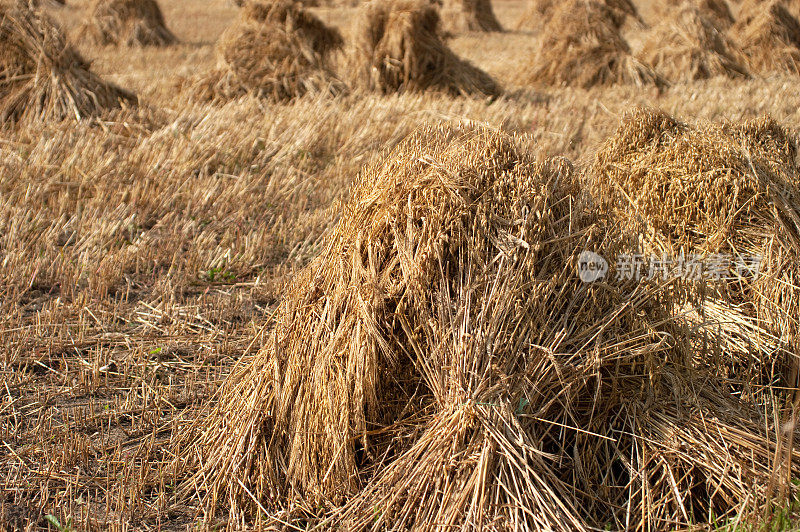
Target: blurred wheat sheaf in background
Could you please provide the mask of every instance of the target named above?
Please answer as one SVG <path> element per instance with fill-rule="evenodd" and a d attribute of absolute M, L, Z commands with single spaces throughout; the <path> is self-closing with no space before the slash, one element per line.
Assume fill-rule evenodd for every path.
<path fill-rule="evenodd" d="M 798 426 L 800 197 L 799 160 L 800 2 L 793 0 L 567 0 L 371 0 L 367 1 L 209 0 L 3 0 L 0 11 L 0 529 L 17 530 L 400 530 L 794 530 L 800 523 Z M 629 254 L 663 257 L 759 256 L 759 275 L 690 280 L 676 274 L 624 280 L 616 260 Z M 587 250 L 608 259 L 610 272 L 588 284 L 578 276 L 579 256 Z"/>

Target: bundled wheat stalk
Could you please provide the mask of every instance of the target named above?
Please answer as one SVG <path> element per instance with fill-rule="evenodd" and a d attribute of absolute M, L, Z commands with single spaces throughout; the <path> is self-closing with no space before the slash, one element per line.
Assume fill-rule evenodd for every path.
<path fill-rule="evenodd" d="M 0 8 L 0 122 L 28 119 L 46 120 L 79 119 L 97 114 L 106 109 L 119 107 L 123 104 L 134 105 L 136 100 L 134 96 L 104 81 L 91 72 L 88 64 L 67 42 L 61 30 L 42 14 L 28 9 Z"/>
<path fill-rule="evenodd" d="M 156 0 L 96 0 L 92 10 L 91 18 L 87 24 L 86 31 L 91 39 L 98 45 L 146 46 L 166 46 L 174 43 L 178 40 L 167 27 L 161 10 Z"/>
<path fill-rule="evenodd" d="M 735 0 L 737 4 L 740 4 L 740 10 L 742 15 L 746 17 L 751 17 L 757 14 L 758 8 L 764 9 L 774 2 L 776 0 Z M 778 0 L 778 2 L 790 12 L 796 18 L 800 17 L 800 1 L 796 0 Z"/>
<path fill-rule="evenodd" d="M 469 31 L 498 32 L 503 30 L 492 9 L 491 0 L 447 0 L 441 8 L 441 16 L 443 28 L 446 32 L 460 33 Z"/>
<path fill-rule="evenodd" d="M 703 288 L 702 301 L 688 301 L 682 312 L 694 320 L 696 325 L 716 341 L 721 350 L 720 370 L 728 370 L 728 376 L 749 386 L 770 384 L 776 376 L 785 376 L 796 361 L 800 346 L 796 316 L 800 315 L 797 264 L 800 253 L 800 177 L 796 163 L 797 145 L 791 133 L 769 119 L 694 128 L 658 111 L 637 110 L 626 117 L 617 133 L 599 151 L 593 172 L 594 188 L 599 198 L 613 199 L 611 209 L 643 235 L 643 245 L 651 252 L 673 256 L 696 254 L 712 258 L 717 254 L 762 257 L 760 274 L 735 276 L 727 282 L 691 287 L 690 295 L 696 299 L 698 289 Z"/>
<path fill-rule="evenodd" d="M 488 74 L 456 56 L 442 40 L 439 27 L 440 21 L 437 9 L 426 0 L 373 0 L 363 5 L 354 24 L 355 41 L 349 53 L 347 70 L 354 84 L 363 89 L 384 92 L 439 90 L 454 95 L 498 96 L 501 90 Z"/>
<path fill-rule="evenodd" d="M 696 8 L 702 16 L 710 21 L 714 27 L 727 31 L 735 22 L 734 17 L 729 5 L 726 0 L 668 0 L 660 5 L 661 9 L 661 15 L 667 17 L 672 16 L 672 12 L 676 10 L 683 10 L 687 8 Z"/>
<path fill-rule="evenodd" d="M 732 78 L 744 78 L 749 76 L 744 57 L 721 29 L 713 25 L 716 18 L 706 18 L 706 12 L 692 5 L 687 5 L 679 9 L 675 10 L 649 33 L 638 56 L 644 62 L 650 65 L 660 74 L 672 81 L 689 81 L 721 76 Z"/>
<path fill-rule="evenodd" d="M 725 516 L 765 503 L 772 449 L 756 407 L 726 392 L 714 368 L 692 367 L 687 331 L 671 323 L 668 291 L 658 283 L 582 284 L 576 272 L 578 256 L 589 249 L 611 258 L 629 245 L 616 220 L 600 217 L 582 191 L 570 164 L 562 159 L 534 162 L 520 152 L 510 138 L 489 129 L 429 128 L 411 136 L 363 173 L 320 255 L 293 280 L 277 313 L 277 325 L 261 352 L 243 361 L 185 438 L 181 467 L 199 468 L 185 486 L 202 491 L 212 517 L 217 501 L 225 501 L 234 520 L 262 511 L 280 520 L 291 514 L 302 523 L 356 530 L 432 528 L 586 530 L 606 527 L 648 530 L 690 525 L 698 516 Z"/>
<path fill-rule="evenodd" d="M 517 20 L 516 29 L 540 29 L 552 15 L 557 4 L 555 0 L 530 0 L 528 7 L 521 17 Z"/>
<path fill-rule="evenodd" d="M 65 5 L 65 0 L 3 0 L 0 4 L 13 5 L 34 9 L 42 7 L 60 7 Z"/>
<path fill-rule="evenodd" d="M 747 0 L 741 7 L 739 18 L 731 31 L 748 60 L 751 69 L 760 73 L 781 72 L 800 73 L 800 22 L 787 9 L 781 1 L 760 2 L 756 0 Z"/>
<path fill-rule="evenodd" d="M 612 9 L 598 2 L 589 2 L 582 0 L 573 0 L 560 6 L 541 32 L 539 49 L 521 71 L 519 77 L 521 82 L 557 86 L 574 86 L 588 88 L 593 86 L 626 83 L 638 85 L 660 85 L 664 82 L 651 68 L 633 57 L 628 44 L 619 33 L 619 20 Z"/>
<path fill-rule="evenodd" d="M 353 7 L 358 5 L 363 0 L 296 0 L 305 7 Z M 251 2 L 262 2 L 265 0 L 232 0 L 235 5 L 242 7 Z"/>
<path fill-rule="evenodd" d="M 310 7 L 356 7 L 360 4 L 366 0 L 307 0 L 303 2 Z"/>
<path fill-rule="evenodd" d="M 796 0 L 782 0 L 783 4 L 792 15 L 796 18 L 800 19 L 800 1 Z M 767 2 L 771 0 L 761 0 L 763 2 Z"/>
<path fill-rule="evenodd" d="M 330 28 L 299 4 L 284 0 L 269 2 L 251 1 L 245 5 L 240 20 L 224 33 L 218 44 L 221 66 L 200 78 L 191 89 L 199 99 L 213 100 L 234 98 L 249 94 L 277 101 L 287 100 L 308 94 L 340 94 L 345 88 L 333 73 L 329 64 L 329 55 L 342 46 L 343 41 L 338 31 Z"/>
<path fill-rule="evenodd" d="M 252 0 L 243 7 L 241 18 L 245 25 L 251 23 L 263 26 L 269 26 L 295 36 L 305 55 L 315 55 L 323 59 L 343 46 L 343 38 L 337 29 L 329 27 L 309 11 L 301 7 L 298 3 L 284 0 Z"/>
<path fill-rule="evenodd" d="M 552 17 L 556 14 L 563 3 L 555 0 L 530 0 L 528 8 L 518 21 L 516 25 L 517 29 L 540 29 L 548 25 Z M 613 23 L 619 30 L 630 19 L 635 20 L 640 27 L 645 25 L 634 3 L 630 0 L 601 0 L 600 2 L 608 8 Z"/>

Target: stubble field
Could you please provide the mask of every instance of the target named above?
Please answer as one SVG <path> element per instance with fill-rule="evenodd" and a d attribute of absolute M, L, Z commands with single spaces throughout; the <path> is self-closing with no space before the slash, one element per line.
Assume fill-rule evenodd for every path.
<path fill-rule="evenodd" d="M 723 79 L 675 84 L 662 90 L 624 86 L 592 89 L 538 88 L 519 85 L 517 71 L 536 45 L 535 32 L 455 35 L 449 43 L 455 52 L 484 69 L 505 87 L 505 95 L 495 101 L 428 94 L 383 95 L 354 93 L 335 98 L 310 96 L 283 105 L 248 97 L 224 104 L 195 103 L 181 89 L 181 80 L 211 68 L 216 62 L 214 44 L 239 11 L 225 0 L 162 1 L 166 21 L 181 43 L 162 49 L 96 48 L 82 39 L 80 24 L 89 9 L 86 0 L 69 0 L 65 8 L 48 8 L 99 75 L 139 95 L 140 108 L 110 112 L 96 120 L 6 127 L 0 135 L 0 529 L 35 530 L 51 526 L 48 514 L 78 530 L 181 530 L 194 527 L 202 515 L 198 496 L 179 491 L 168 467 L 175 457 L 170 443 L 244 355 L 258 351 L 265 342 L 285 283 L 321 251 L 323 235 L 333 227 L 359 170 L 421 126 L 446 121 L 469 121 L 517 135 L 522 146 L 536 157 L 564 156 L 580 167 L 590 164 L 600 143 L 615 131 L 623 114 L 634 106 L 653 106 L 691 122 L 752 118 L 768 114 L 790 129 L 800 125 L 800 96 L 796 76 L 782 75 L 738 81 Z M 511 29 L 525 7 L 523 0 L 495 0 L 495 12 L 503 25 Z M 315 9 L 322 20 L 347 31 L 352 9 Z M 645 20 L 653 15 L 649 5 L 639 5 Z M 630 42 L 637 43 L 637 29 L 628 29 Z"/>

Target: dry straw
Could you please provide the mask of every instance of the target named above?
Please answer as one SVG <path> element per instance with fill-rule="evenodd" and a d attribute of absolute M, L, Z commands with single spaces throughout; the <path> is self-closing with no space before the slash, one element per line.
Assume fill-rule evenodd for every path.
<path fill-rule="evenodd" d="M 662 16 L 670 16 L 670 12 L 676 9 L 682 9 L 690 7 L 694 7 L 717 28 L 724 30 L 728 30 L 734 23 L 735 19 L 728 3 L 726 0 L 668 0 L 661 5 Z"/>
<path fill-rule="evenodd" d="M 167 27 L 161 10 L 156 0 L 97 0 L 93 6 L 91 18 L 87 24 L 86 29 L 89 36 L 97 45 L 146 46 L 166 46 L 174 43 L 178 40 Z"/>
<path fill-rule="evenodd" d="M 244 7 L 241 13 L 242 20 L 246 23 L 252 23 L 264 26 L 272 26 L 276 29 L 281 29 L 286 33 L 295 35 L 305 54 L 314 54 L 320 57 L 325 57 L 332 52 L 341 48 L 343 44 L 343 40 L 338 30 L 329 27 L 308 10 L 301 7 L 298 3 L 284 0 L 251 0 Z"/>
<path fill-rule="evenodd" d="M 616 135 L 601 148 L 593 172 L 596 195 L 611 200 L 618 217 L 635 227 L 648 251 L 676 256 L 697 253 L 707 258 L 719 254 L 763 257 L 759 277 L 736 276 L 727 283 L 703 286 L 702 302 L 687 301 L 686 311 L 707 335 L 716 339 L 720 350 L 715 366 L 746 387 L 770 384 L 776 376 L 785 378 L 797 361 L 800 306 L 797 267 L 800 250 L 800 196 L 796 141 L 789 132 L 768 118 L 738 123 L 692 127 L 658 111 L 638 110 L 627 116 Z M 698 285 L 691 284 L 690 296 L 697 297 Z M 790 378 L 784 385 L 794 386 Z"/>
<path fill-rule="evenodd" d="M 531 0 L 526 10 L 516 23 L 516 29 L 540 29 L 552 15 L 557 5 L 556 0 Z"/>
<path fill-rule="evenodd" d="M 25 6 L 34 9 L 42 7 L 60 7 L 66 5 L 66 0 L 16 0 L 13 2 L 10 0 L 4 0 L 5 3 L 8 4 L 16 3 L 17 6 Z"/>
<path fill-rule="evenodd" d="M 734 44 L 727 38 L 723 30 L 714 25 L 717 18 L 712 12 L 704 11 L 693 5 L 687 5 L 673 11 L 659 24 L 649 32 L 638 55 L 639 59 L 650 65 L 661 75 L 672 81 L 689 81 L 721 76 L 732 78 L 744 78 L 749 76 L 745 59 Z"/>
<path fill-rule="evenodd" d="M 556 86 L 573 86 L 587 88 L 594 86 L 624 83 L 642 86 L 663 84 L 663 80 L 648 66 L 633 57 L 629 46 L 619 32 L 620 19 L 617 11 L 601 3 L 581 0 L 572 0 L 560 6 L 541 32 L 539 46 L 527 65 L 522 68 L 519 76 L 520 82 Z"/>
<path fill-rule="evenodd" d="M 753 0 L 746 0 L 741 7 L 739 17 L 732 31 L 740 47 L 747 57 L 751 70 L 763 73 L 780 72 L 800 73 L 800 23 L 779 0 L 764 2 Z"/>
<path fill-rule="evenodd" d="M 366 0 L 304 0 L 304 4 L 311 7 L 343 8 L 341 7 L 349 8 L 356 7 L 360 4 Z"/>
<path fill-rule="evenodd" d="M 721 519 L 764 505 L 774 449 L 757 406 L 732 395 L 714 367 L 692 364 L 694 334 L 673 318 L 669 287 L 657 283 L 583 284 L 576 274 L 576 257 L 587 249 L 612 257 L 631 244 L 616 219 L 599 215 L 583 192 L 569 162 L 562 159 L 534 162 L 520 152 L 511 138 L 487 129 L 440 127 L 417 132 L 363 172 L 319 256 L 293 280 L 276 315 L 276 326 L 262 351 L 244 360 L 224 385 L 208 412 L 197 420 L 180 451 L 183 467 L 200 468 L 184 486 L 204 492 L 210 519 L 221 502 L 235 521 L 253 515 L 352 530 L 435 528 L 585 530 L 601 528 L 654 530 L 690 525 L 712 514 Z M 800 472 L 795 454 L 791 472 Z"/>
<path fill-rule="evenodd" d="M 363 0 L 296 0 L 305 7 L 353 7 L 358 5 Z M 262 2 L 265 0 L 232 0 L 233 4 L 239 7 L 243 7 L 252 2 Z"/>
<path fill-rule="evenodd" d="M 58 27 L 41 13 L 28 9 L 0 8 L 0 122 L 15 121 L 26 119 L 46 120 L 79 119 L 96 115 L 107 109 L 118 108 L 123 104 L 132 105 L 137 101 L 133 95 L 104 81 L 89 70 L 89 65 L 72 46 L 67 43 L 64 35 Z"/>
<path fill-rule="evenodd" d="M 490 32 L 499 32 L 504 30 L 493 12 L 491 0 L 446 0 L 441 8 L 441 16 L 443 29 L 447 32 L 458 33 L 473 31 Z"/>
<path fill-rule="evenodd" d="M 426 0 L 372 0 L 362 6 L 353 27 L 355 39 L 348 56 L 347 69 L 354 85 L 363 89 L 388 93 L 395 92 L 436 90 L 456 95 L 498 96 L 501 89 L 490 76 L 471 64 L 457 57 L 443 42 L 440 31 L 440 18 L 436 7 Z"/>
<path fill-rule="evenodd" d="M 534 29 L 538 30 L 549 24 L 551 18 L 556 14 L 563 3 L 555 0 L 531 0 L 527 9 L 517 22 L 516 29 Z M 600 0 L 601 3 L 607 7 L 614 23 L 619 30 L 629 19 L 633 19 L 641 28 L 645 25 L 634 3 L 630 0 Z"/>
<path fill-rule="evenodd" d="M 755 14 L 759 6 L 763 9 L 776 1 L 774 0 L 735 0 L 740 6 L 741 15 L 750 16 Z M 800 0 L 778 0 L 778 2 L 790 12 L 795 18 L 800 17 Z"/>
<path fill-rule="evenodd" d="M 284 101 L 308 94 L 339 94 L 345 89 L 334 75 L 329 64 L 329 56 L 343 45 L 343 40 L 338 31 L 327 26 L 298 3 L 285 0 L 267 2 L 251 1 L 244 6 L 240 20 L 224 33 L 218 44 L 221 66 L 195 81 L 191 89 L 198 98 L 208 100 L 225 100 L 249 94 L 275 101 Z"/>

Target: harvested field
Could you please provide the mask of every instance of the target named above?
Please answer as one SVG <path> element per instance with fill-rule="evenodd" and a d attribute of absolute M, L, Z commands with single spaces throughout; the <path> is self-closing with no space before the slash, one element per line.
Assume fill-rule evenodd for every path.
<path fill-rule="evenodd" d="M 633 0 L 638 17 L 620 18 L 606 3 L 576 2 L 522 32 L 513 28 L 531 4 L 522 0 L 492 0 L 491 7 L 504 32 L 448 31 L 425 4 L 327 2 L 238 7 L 228 0 L 159 2 L 163 21 L 176 40 L 168 46 L 112 46 L 96 43 L 86 31 L 94 1 L 71 0 L 21 11 L 8 1 L 0 26 L 0 213 L 0 530 L 482 530 L 682 530 L 787 532 L 800 526 L 798 428 L 798 198 L 800 95 L 791 63 L 773 60 L 762 69 L 752 48 L 743 63 L 750 76 L 728 75 L 712 39 L 726 24 L 672 26 L 692 38 L 651 37 L 663 8 L 648 0 Z M 526 78 L 543 39 L 557 44 L 552 77 Z M 669 10 L 691 9 L 711 21 L 715 2 L 695 2 Z M 722 41 L 734 57 L 744 35 L 737 25 Z M 753 23 L 743 2 L 729 2 L 736 24 Z M 766 39 L 762 56 L 784 48 Z"/>

